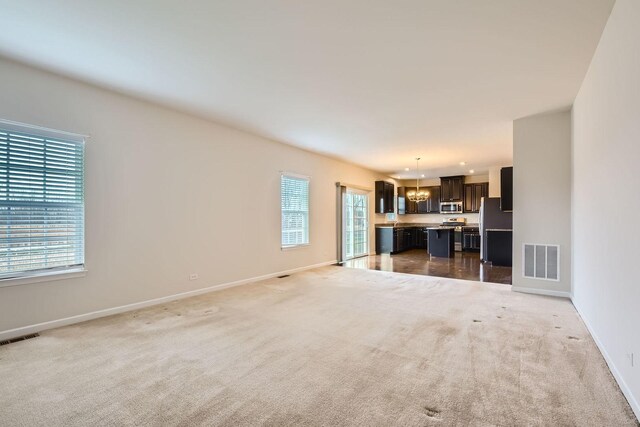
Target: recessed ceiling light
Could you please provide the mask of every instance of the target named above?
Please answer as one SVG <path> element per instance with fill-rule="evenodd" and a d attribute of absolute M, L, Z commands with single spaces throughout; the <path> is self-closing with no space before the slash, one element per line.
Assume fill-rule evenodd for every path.
<path fill-rule="evenodd" d="M 466 162 L 464 161 L 460 162 L 459 164 L 462 166 L 466 165 Z"/>
<path fill-rule="evenodd" d="M 409 168 L 404 168 L 405 171 L 409 171 Z"/>
<path fill-rule="evenodd" d="M 469 169 L 469 173 L 472 174 L 475 172 L 472 168 L 470 171 Z"/>

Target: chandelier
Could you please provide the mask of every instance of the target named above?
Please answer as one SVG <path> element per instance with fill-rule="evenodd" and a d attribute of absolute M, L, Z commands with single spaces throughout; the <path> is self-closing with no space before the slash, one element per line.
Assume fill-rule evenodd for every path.
<path fill-rule="evenodd" d="M 416 180 L 416 187 L 415 191 L 412 190 L 407 192 L 407 198 L 412 202 L 422 202 L 427 201 L 430 195 L 428 191 L 420 189 L 419 184 L 420 172 L 419 168 L 419 164 L 420 156 L 416 160 L 416 171 L 417 175 Z"/>

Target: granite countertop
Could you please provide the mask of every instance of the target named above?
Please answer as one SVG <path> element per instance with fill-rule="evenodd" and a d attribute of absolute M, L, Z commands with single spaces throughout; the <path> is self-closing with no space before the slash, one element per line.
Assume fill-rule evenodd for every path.
<path fill-rule="evenodd" d="M 395 223 L 397 224 L 391 223 L 383 223 L 379 224 L 375 224 L 375 227 L 380 228 L 408 228 L 412 227 L 425 228 L 440 228 L 438 229 L 446 228 L 440 223 Z M 464 227 L 473 227 L 478 228 L 480 224 L 470 223 L 463 226 Z M 448 228 L 453 228 L 456 226 L 445 226 Z"/>
<path fill-rule="evenodd" d="M 491 232 L 511 232 L 514 230 L 510 229 L 499 229 L 496 228 L 492 229 L 487 229 L 484 231 Z"/>
<path fill-rule="evenodd" d="M 456 227 L 454 226 L 437 226 L 433 227 L 427 227 L 428 230 L 455 230 Z"/>
<path fill-rule="evenodd" d="M 421 228 L 430 227 L 437 227 L 441 224 L 433 223 L 396 223 L 398 224 L 390 223 L 385 223 L 381 224 L 375 224 L 375 227 L 380 228 L 404 228 L 417 227 Z"/>

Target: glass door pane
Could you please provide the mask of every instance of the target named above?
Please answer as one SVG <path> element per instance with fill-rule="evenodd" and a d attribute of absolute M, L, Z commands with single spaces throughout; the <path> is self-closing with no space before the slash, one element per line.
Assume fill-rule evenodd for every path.
<path fill-rule="evenodd" d="M 344 221 L 345 221 L 343 229 L 344 231 L 345 253 L 345 258 L 350 259 L 354 257 L 354 251 L 353 228 L 353 217 L 354 213 L 353 206 L 353 194 L 347 191 L 345 195 L 345 210 Z"/>
<path fill-rule="evenodd" d="M 368 195 L 348 189 L 344 199 L 344 223 L 343 228 L 344 232 L 345 252 L 345 258 L 348 259 L 361 256 L 368 255 L 368 239 L 369 235 L 368 218 Z"/>

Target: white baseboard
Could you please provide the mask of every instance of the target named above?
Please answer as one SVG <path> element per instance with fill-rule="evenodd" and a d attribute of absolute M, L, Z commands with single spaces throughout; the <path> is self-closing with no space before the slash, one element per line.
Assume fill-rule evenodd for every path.
<path fill-rule="evenodd" d="M 512 286 L 512 291 L 517 292 L 532 294 L 558 297 L 569 298 L 569 300 L 572 296 L 570 292 L 563 291 L 545 290 L 534 288 L 527 288 Z"/>
<path fill-rule="evenodd" d="M 598 337 L 588 321 L 583 315 L 580 308 L 572 298 L 572 303 L 593 339 L 604 358 L 611 372 L 631 407 L 637 419 L 640 419 L 640 405 L 628 386 L 614 363 L 612 358 L 609 355 L 601 341 Z"/>
<path fill-rule="evenodd" d="M 134 303 L 87 313 L 50 321 L 3 331 L 0 331 L 0 341 L 60 327 L 134 310 L 165 303 L 185 298 L 199 295 L 224 289 L 251 283 L 279 276 L 335 264 L 337 261 L 333 260 L 316 264 L 245 279 L 220 284 L 167 296 Z"/>

